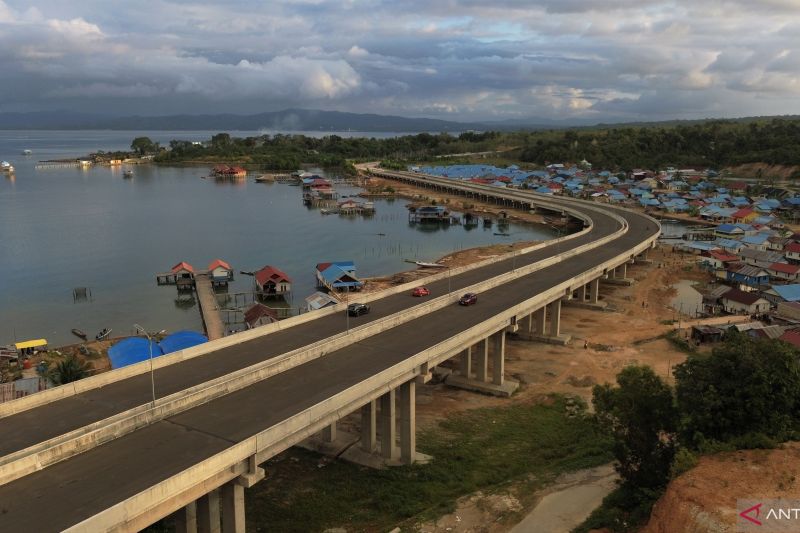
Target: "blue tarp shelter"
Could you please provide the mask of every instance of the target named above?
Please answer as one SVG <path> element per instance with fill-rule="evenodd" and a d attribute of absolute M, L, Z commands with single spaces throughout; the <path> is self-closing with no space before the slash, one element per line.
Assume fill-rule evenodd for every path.
<path fill-rule="evenodd" d="M 167 336 L 159 344 L 160 348 L 164 354 L 167 354 L 204 343 L 208 341 L 207 337 L 197 332 L 185 330 L 179 331 Z"/>
<path fill-rule="evenodd" d="M 118 342 L 111 347 L 108 351 L 108 355 L 113 369 L 117 369 L 150 359 L 150 347 L 152 347 L 152 356 L 155 357 L 163 355 L 161 347 L 156 343 L 141 337 L 129 337 Z"/>

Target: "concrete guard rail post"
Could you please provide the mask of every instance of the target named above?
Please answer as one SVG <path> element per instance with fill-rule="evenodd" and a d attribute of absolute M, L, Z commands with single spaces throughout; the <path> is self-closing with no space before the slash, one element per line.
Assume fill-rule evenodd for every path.
<path fill-rule="evenodd" d="M 458 294 L 450 294 L 413 307 L 411 313 L 403 311 L 353 329 L 350 333 L 343 333 L 231 373 L 157 400 L 155 407 L 148 403 L 0 458 L 0 485 L 7 483 L 105 442 L 117 438 L 150 424 L 221 396 L 235 391 L 331 352 L 452 304 L 458 299 Z M 467 291 L 482 292 L 557 263 L 568 258 L 604 244 L 625 232 L 627 228 L 623 227 L 617 231 L 601 239 L 467 287 Z M 541 245 L 530 247 L 538 249 Z"/>
<path fill-rule="evenodd" d="M 199 491 L 207 492 L 246 472 L 248 459 L 254 455 L 259 463 L 301 441 L 369 401 L 378 397 L 394 387 L 417 376 L 424 363 L 436 364 L 462 351 L 465 342 L 476 342 L 507 326 L 513 317 L 528 312 L 562 296 L 576 280 L 585 283 L 601 275 L 604 270 L 634 254 L 649 248 L 651 238 L 576 277 L 541 293 L 459 334 L 417 354 L 241 442 L 77 524 L 65 531 L 105 530 L 110 531 L 126 531 L 137 530 L 171 513 L 196 499 Z"/>
<path fill-rule="evenodd" d="M 150 361 L 144 361 L 139 363 L 50 389 L 0 404 L 0 419 L 30 409 L 55 401 L 83 393 L 119 381 L 150 372 Z M 330 307 L 306 313 L 281 321 L 212 341 L 153 359 L 153 369 L 158 369 L 258 338 L 326 316 L 345 311 L 346 304 L 338 304 Z M 427 277 L 427 281 L 437 281 L 475 269 L 508 259 L 513 254 L 507 253 L 472 264 Z M 415 281 L 366 295 L 359 299 L 367 303 L 413 289 L 419 282 Z M 554 240 L 544 241 L 513 253 L 518 256 L 526 254 L 554 244 L 577 238 L 591 230 L 590 226 L 580 231 Z M 580 213 L 572 214 L 590 225 L 592 221 Z"/>

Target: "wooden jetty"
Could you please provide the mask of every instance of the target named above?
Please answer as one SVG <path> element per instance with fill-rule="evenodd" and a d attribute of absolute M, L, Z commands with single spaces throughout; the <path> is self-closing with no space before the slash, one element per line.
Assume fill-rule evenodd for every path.
<path fill-rule="evenodd" d="M 195 289 L 206 333 L 209 340 L 215 340 L 224 336 L 225 330 L 221 316 L 217 305 L 217 301 L 210 278 L 208 273 L 196 273 L 194 279 Z"/>

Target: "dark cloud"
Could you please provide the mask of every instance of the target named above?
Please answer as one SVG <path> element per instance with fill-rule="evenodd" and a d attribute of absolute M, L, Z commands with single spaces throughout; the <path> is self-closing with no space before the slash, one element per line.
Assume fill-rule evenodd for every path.
<path fill-rule="evenodd" d="M 603 0 L 494 0 L 390 1 L 374 0 L 316 0 L 262 3 L 249 1 L 149 0 L 126 2 L 113 0 L 0 0 L 1 110 L 71 109 L 123 113 L 255 112 L 292 106 L 353 111 L 435 116 L 464 120 L 520 117 L 618 119 L 637 120 L 800 112 L 800 57 L 794 45 L 800 22 L 795 0 Z"/>

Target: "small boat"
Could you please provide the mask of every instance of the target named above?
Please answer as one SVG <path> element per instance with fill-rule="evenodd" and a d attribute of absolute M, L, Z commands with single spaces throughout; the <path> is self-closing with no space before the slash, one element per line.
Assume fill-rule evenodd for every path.
<path fill-rule="evenodd" d="M 1 161 L 0 164 L 0 172 L 13 173 L 14 169 L 13 165 L 7 161 Z"/>
<path fill-rule="evenodd" d="M 274 175 L 265 174 L 256 177 L 254 181 L 262 183 L 265 182 L 274 182 L 275 180 Z"/>
<path fill-rule="evenodd" d="M 510 236 L 510 233 L 496 232 L 494 232 L 493 235 L 498 236 Z"/>
<path fill-rule="evenodd" d="M 242 275 L 254 276 L 254 272 L 250 271 L 239 270 Z"/>
<path fill-rule="evenodd" d="M 425 268 L 447 268 L 447 265 L 444 265 L 437 263 L 428 262 L 414 261 L 414 265 L 415 264 L 420 267 Z"/>
<path fill-rule="evenodd" d="M 28 156 L 33 154 L 32 150 L 29 149 L 26 149 L 22 150 L 22 155 Z"/>
<path fill-rule="evenodd" d="M 133 177 L 133 171 L 131 170 L 127 170 L 123 171 L 123 177 L 125 178 L 129 178 Z"/>
<path fill-rule="evenodd" d="M 110 329 L 105 328 L 95 336 L 96 340 L 102 340 L 107 339 L 112 330 Z"/>
<path fill-rule="evenodd" d="M 87 338 L 87 334 L 81 330 L 74 327 L 71 331 L 74 335 L 84 340 L 84 342 Z"/>

